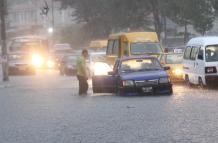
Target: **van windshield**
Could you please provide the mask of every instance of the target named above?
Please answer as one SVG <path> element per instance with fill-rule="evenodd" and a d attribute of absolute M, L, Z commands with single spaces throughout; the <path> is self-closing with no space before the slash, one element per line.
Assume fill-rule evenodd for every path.
<path fill-rule="evenodd" d="M 132 43 L 131 46 L 131 52 L 133 55 L 137 55 L 150 54 L 161 54 L 163 52 L 159 43 L 154 43 L 142 42 L 138 42 L 136 43 Z"/>
<path fill-rule="evenodd" d="M 206 49 L 205 53 L 206 61 L 207 62 L 214 62 L 218 61 L 218 45 L 214 45 L 212 46 L 207 46 Z"/>

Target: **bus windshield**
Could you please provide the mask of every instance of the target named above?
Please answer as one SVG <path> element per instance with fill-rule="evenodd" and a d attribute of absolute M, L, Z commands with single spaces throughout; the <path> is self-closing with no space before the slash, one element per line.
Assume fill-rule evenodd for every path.
<path fill-rule="evenodd" d="M 131 52 L 133 55 L 137 55 L 150 54 L 161 54 L 163 52 L 159 43 L 154 43 L 142 42 L 138 42 L 136 43 L 132 43 L 131 46 Z"/>

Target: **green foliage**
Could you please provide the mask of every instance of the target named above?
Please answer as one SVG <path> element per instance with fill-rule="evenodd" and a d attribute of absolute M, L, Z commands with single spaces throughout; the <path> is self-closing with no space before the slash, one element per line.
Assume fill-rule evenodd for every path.
<path fill-rule="evenodd" d="M 179 25 L 185 27 L 185 36 L 188 32 L 187 25 L 193 25 L 196 31 L 204 35 L 206 31 L 210 30 L 212 28 L 215 17 L 215 10 L 218 10 L 218 0 L 58 0 L 62 2 L 64 8 L 68 6 L 74 7 L 76 11 L 75 14 L 78 22 L 84 22 L 84 28 L 88 35 L 93 38 L 97 38 L 106 37 L 109 33 L 114 32 L 119 32 L 128 29 L 137 30 L 141 29 L 148 30 L 151 26 L 155 27 L 155 31 L 160 35 L 163 30 L 163 26 L 162 17 L 167 17 Z M 153 19 L 149 18 L 150 15 L 153 15 Z"/>
<path fill-rule="evenodd" d="M 215 19 L 215 14 L 212 3 L 210 2 L 212 1 L 206 0 L 196 0 L 194 1 L 199 3 L 196 5 L 195 6 L 195 15 L 192 19 L 192 23 L 196 31 L 202 34 L 203 36 L 207 30 L 208 31 L 213 27 L 213 23 Z"/>

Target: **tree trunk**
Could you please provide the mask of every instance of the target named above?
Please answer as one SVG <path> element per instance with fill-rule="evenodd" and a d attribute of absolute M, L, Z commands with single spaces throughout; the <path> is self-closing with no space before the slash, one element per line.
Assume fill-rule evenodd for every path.
<path fill-rule="evenodd" d="M 152 10 L 154 21 L 155 30 L 158 36 L 159 40 L 161 39 L 161 30 L 162 32 L 161 28 L 162 30 L 161 26 L 160 15 L 159 8 L 159 4 L 157 0 L 152 0 L 150 1 L 152 8 Z"/>
<path fill-rule="evenodd" d="M 167 42 L 167 21 L 165 13 L 163 17 L 164 25 L 164 43 L 166 46 Z"/>
<path fill-rule="evenodd" d="M 184 42 L 185 44 L 188 40 L 188 33 L 187 22 L 185 22 L 184 27 L 185 28 L 184 35 Z"/>
<path fill-rule="evenodd" d="M 5 0 L 0 0 L 0 15 L 1 19 L 0 17 L 1 21 L 1 33 L 2 49 L 2 69 L 3 77 L 3 81 L 7 81 L 9 80 L 8 71 L 8 57 L 7 52 L 6 37 L 6 28 L 5 21 L 6 9 Z"/>

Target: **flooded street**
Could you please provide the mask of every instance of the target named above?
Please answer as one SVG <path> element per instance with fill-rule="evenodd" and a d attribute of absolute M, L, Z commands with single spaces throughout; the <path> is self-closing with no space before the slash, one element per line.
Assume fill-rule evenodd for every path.
<path fill-rule="evenodd" d="M 218 106 L 218 95 L 217 90 L 204 90 L 197 88 L 190 88 L 182 84 L 174 85 L 174 94 L 171 96 L 154 96 L 132 97 L 122 97 L 111 95 L 93 95 L 89 90 L 89 96 L 83 97 L 77 95 L 77 81 L 75 77 L 67 77 L 59 76 L 58 72 L 52 71 L 40 72 L 35 76 L 12 77 L 10 83 L 1 83 L 0 90 L 0 139 L 2 143 L 6 143 L 17 142 L 15 143 L 32 142 L 51 143 L 58 142 L 67 143 L 71 142 L 76 143 L 86 143 L 119 142 L 123 143 L 162 142 L 216 142 L 217 138 L 217 124 L 218 114 L 217 110 Z"/>

